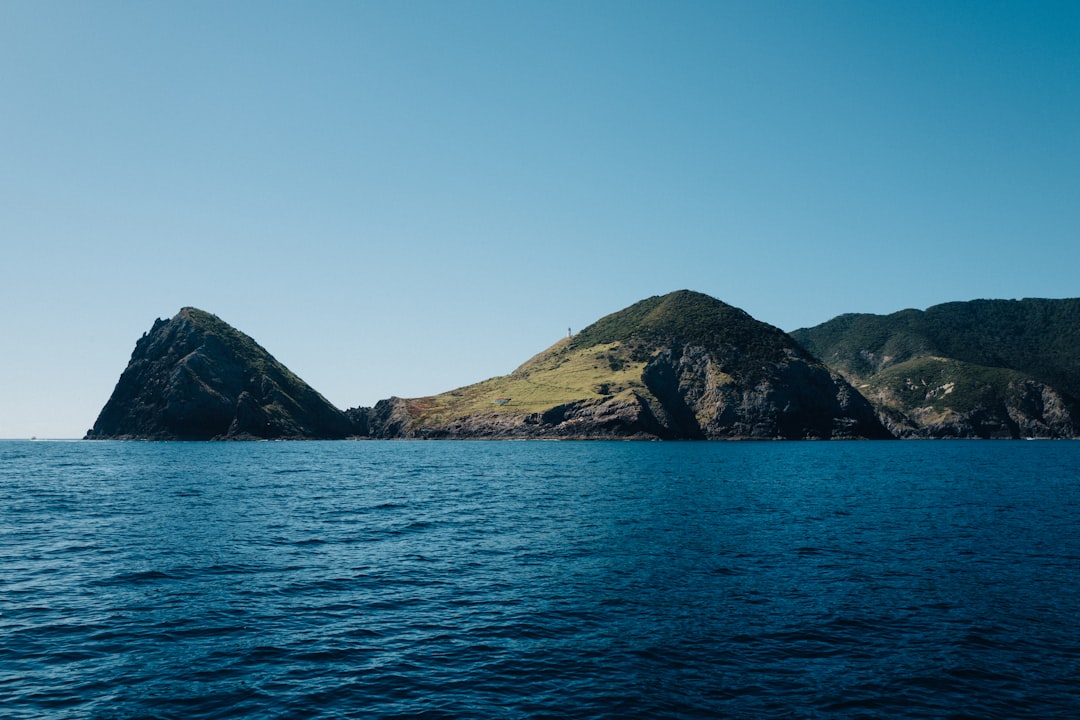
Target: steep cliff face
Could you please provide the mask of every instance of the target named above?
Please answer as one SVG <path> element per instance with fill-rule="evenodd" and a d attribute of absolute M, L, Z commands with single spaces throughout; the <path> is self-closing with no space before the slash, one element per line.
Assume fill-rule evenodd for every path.
<path fill-rule="evenodd" d="M 186 307 L 170 320 L 157 320 L 149 332 L 138 341 L 130 361 L 87 438 L 208 440 L 221 439 L 343 438 L 353 433 L 349 419 L 247 336 L 207 312 Z"/>
<path fill-rule="evenodd" d="M 382 401 L 373 408 L 351 409 L 349 417 L 371 437 L 492 438 L 502 437 L 543 438 L 777 439 L 890 438 L 867 400 L 778 329 L 755 320 L 744 312 L 702 294 L 682 291 L 646 300 L 601 319 L 571 339 L 562 340 L 508 375 L 434 397 Z"/>
<path fill-rule="evenodd" d="M 821 325 L 791 333 L 797 340 L 828 363 L 872 401 L 883 423 L 897 436 L 916 438 L 1063 438 L 1080 436 L 1080 299 L 1029 299 L 1021 300 L 984 300 L 938 305 L 923 311 L 907 310 L 889 315 L 844 315 Z"/>
<path fill-rule="evenodd" d="M 799 356 L 793 349 L 785 349 L 783 358 L 765 365 L 748 382 L 723 370 L 729 364 L 723 351 L 711 352 L 703 346 L 674 346 L 660 350 L 646 366 L 642 376 L 646 386 L 661 403 L 655 414 L 665 419 L 664 424 L 674 436 L 713 439 L 754 438 L 832 438 L 887 437 L 869 404 L 841 378 L 814 361 Z"/>

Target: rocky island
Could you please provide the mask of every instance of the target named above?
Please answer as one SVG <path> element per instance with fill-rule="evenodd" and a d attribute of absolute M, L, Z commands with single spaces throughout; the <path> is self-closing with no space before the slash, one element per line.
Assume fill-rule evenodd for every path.
<path fill-rule="evenodd" d="M 86 439 L 216 440 L 229 439 L 340 439 L 351 435 L 353 426 L 347 417 L 250 338 L 210 313 L 187 306 L 170 320 L 158 319 L 136 345 L 128 365 Z"/>
<path fill-rule="evenodd" d="M 862 439 L 907 438 L 1063 438 L 1080 436 L 1080 300 L 969 301 L 888 315 L 843 315 L 821 325 L 788 334 L 710 296 L 685 290 L 648 298 L 600 319 L 576 335 L 560 340 L 509 374 L 426 398 L 388 398 L 372 406 L 338 410 L 250 338 L 210 313 L 186 307 L 170 320 L 159 320 L 137 343 L 130 362 L 87 439 L 339 439 L 343 438 L 508 439 Z"/>

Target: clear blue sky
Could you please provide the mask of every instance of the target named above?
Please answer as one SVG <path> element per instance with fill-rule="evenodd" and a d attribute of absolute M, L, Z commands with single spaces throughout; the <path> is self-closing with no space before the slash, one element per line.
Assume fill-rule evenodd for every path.
<path fill-rule="evenodd" d="M 686 288 L 708 293 L 788 331 L 846 312 L 888 312 L 958 299 L 1080 296 L 1080 3 L 1035 1 L 749 2 L 274 2 L 0 1 L 0 437 L 79 437 L 92 425 L 143 331 L 188 304 L 213 312 L 251 336 L 339 407 L 371 404 L 382 397 L 429 395 L 507 372 L 566 333 L 650 295 Z"/>

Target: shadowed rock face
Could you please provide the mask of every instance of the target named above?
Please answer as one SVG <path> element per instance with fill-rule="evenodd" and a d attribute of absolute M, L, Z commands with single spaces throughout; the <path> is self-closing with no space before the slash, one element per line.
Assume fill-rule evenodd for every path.
<path fill-rule="evenodd" d="M 673 437 L 716 439 L 758 438 L 763 439 L 828 439 L 885 438 L 890 436 L 877 420 L 870 404 L 841 378 L 817 363 L 790 350 L 778 361 L 765 363 L 750 381 L 733 376 L 726 382 L 714 381 L 718 368 L 725 365 L 724 352 L 711 352 L 703 346 L 675 346 L 662 349 L 645 368 L 643 379 L 661 405 L 653 412 L 666 420 L 665 427 Z"/>
<path fill-rule="evenodd" d="M 892 387 L 878 383 L 872 398 L 879 403 L 878 413 L 887 427 L 898 437 L 918 439 L 925 438 L 1002 439 L 1039 438 L 1043 439 L 1074 438 L 1080 435 L 1080 424 L 1075 402 L 1048 385 L 1016 374 L 1009 380 L 1009 374 L 1001 373 L 1006 376 L 996 384 L 984 386 L 976 403 L 965 403 L 965 407 L 958 407 L 946 397 L 943 402 L 933 403 L 933 397 L 918 404 L 907 401 Z"/>
<path fill-rule="evenodd" d="M 347 411 L 357 427 L 369 437 L 486 438 L 819 439 L 891 437 L 865 398 L 781 331 L 751 318 L 747 313 L 699 293 L 683 291 L 645 300 L 600 320 L 569 340 L 561 341 L 508 376 L 429 398 L 385 400 L 372 407 Z M 483 403 L 485 393 L 493 399 L 571 382 L 571 372 L 581 373 L 581 357 L 595 358 L 591 388 L 571 390 L 547 406 Z"/>
<path fill-rule="evenodd" d="M 208 440 L 213 439 L 335 439 L 352 435 L 352 425 L 348 418 L 247 336 L 210 314 L 193 308 L 183 308 L 172 320 L 157 320 L 150 331 L 138 341 L 130 361 L 87 438 L 100 439 Z"/>

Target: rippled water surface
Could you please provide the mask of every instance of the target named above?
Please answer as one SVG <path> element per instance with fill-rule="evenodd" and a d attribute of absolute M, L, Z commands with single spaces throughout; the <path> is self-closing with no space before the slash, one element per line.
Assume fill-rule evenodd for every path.
<path fill-rule="evenodd" d="M 1080 442 L 711 443 L 429 442 L 243 443 L 0 442 L 0 714 L 7 718 L 833 718 L 1080 718 Z"/>

